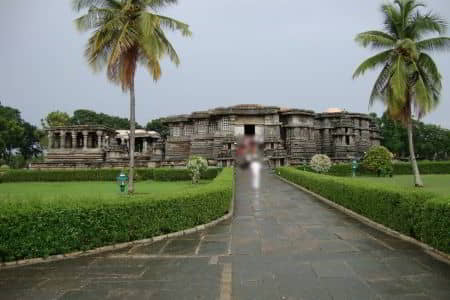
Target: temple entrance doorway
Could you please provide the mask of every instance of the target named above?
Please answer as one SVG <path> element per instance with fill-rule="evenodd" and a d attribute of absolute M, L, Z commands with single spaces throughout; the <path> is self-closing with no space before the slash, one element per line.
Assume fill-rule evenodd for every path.
<path fill-rule="evenodd" d="M 255 125 L 244 125 L 244 132 L 245 136 L 255 136 Z"/>

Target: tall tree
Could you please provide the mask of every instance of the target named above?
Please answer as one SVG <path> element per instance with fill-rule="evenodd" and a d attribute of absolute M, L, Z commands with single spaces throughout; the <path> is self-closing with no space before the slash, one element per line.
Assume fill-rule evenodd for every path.
<path fill-rule="evenodd" d="M 41 119 L 41 123 L 44 128 L 59 126 L 65 126 L 70 124 L 71 123 L 70 116 L 65 112 L 57 111 L 53 111 L 48 114 L 45 118 L 46 119 Z"/>
<path fill-rule="evenodd" d="M 382 67 L 382 70 L 376 81 L 371 94 L 369 104 L 371 105 L 378 99 L 385 105 L 387 113 L 394 119 L 402 121 L 407 127 L 410 157 L 414 173 L 414 182 L 416 186 L 423 186 L 416 160 L 413 141 L 413 110 L 419 119 L 431 111 L 438 105 L 442 88 L 441 75 L 436 64 L 427 51 L 450 50 L 450 38 L 441 36 L 424 39 L 422 38 L 431 34 L 444 34 L 447 29 L 447 22 L 437 15 L 430 12 L 422 13 L 426 6 L 422 3 L 415 0 L 396 0 L 381 6 L 381 10 L 384 17 L 384 31 L 373 30 L 357 34 L 356 41 L 364 47 L 370 46 L 374 49 L 382 49 L 383 51 L 363 62 L 354 72 L 353 79 L 363 75 L 366 71 Z"/>
<path fill-rule="evenodd" d="M 169 127 L 161 121 L 163 120 L 161 119 L 155 119 L 147 123 L 146 128 L 146 130 L 153 131 L 155 131 L 159 133 L 164 140 L 169 134 Z"/>
<path fill-rule="evenodd" d="M 138 62 L 146 67 L 156 83 L 161 75 L 160 59 L 166 54 L 174 64 L 179 65 L 180 60 L 174 48 L 164 33 L 164 29 L 181 32 L 182 36 L 190 36 L 191 33 L 187 24 L 156 13 L 161 9 L 171 4 L 176 4 L 178 0 L 72 0 L 73 8 L 78 12 L 88 8 L 87 13 L 75 20 L 77 28 L 82 32 L 94 30 L 87 44 L 85 54 L 90 65 L 96 72 L 106 66 L 108 78 L 115 83 L 121 85 L 123 91 L 130 93 L 130 155 L 129 192 L 134 193 L 133 177 L 134 172 L 135 124 L 135 85 L 134 78 Z"/>
<path fill-rule="evenodd" d="M 37 156 L 42 152 L 39 144 L 39 140 L 44 134 L 42 130 L 38 130 L 36 127 L 25 121 L 21 117 L 20 111 L 11 107 L 0 105 L 0 161 L 4 160 L 10 167 L 14 165 L 13 161 L 21 156 L 24 163 L 31 158 Z"/>
<path fill-rule="evenodd" d="M 122 118 L 117 116 L 113 116 L 103 113 L 98 113 L 94 111 L 84 109 L 80 109 L 74 111 L 73 117 L 71 119 L 71 123 L 75 125 L 85 125 L 89 124 L 102 125 L 107 126 L 114 129 L 130 129 L 130 123 L 127 118 Z M 136 128 L 142 128 L 137 122 L 136 124 Z"/>

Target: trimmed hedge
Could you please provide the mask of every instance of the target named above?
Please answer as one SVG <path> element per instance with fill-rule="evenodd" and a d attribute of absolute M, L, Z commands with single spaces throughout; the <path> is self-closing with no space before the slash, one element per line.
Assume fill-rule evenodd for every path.
<path fill-rule="evenodd" d="M 436 161 L 421 161 L 417 163 L 421 174 L 450 174 L 450 161 L 434 162 Z M 394 174 L 399 175 L 407 175 L 412 174 L 412 170 L 411 163 L 403 162 L 399 163 L 394 163 Z"/>
<path fill-rule="evenodd" d="M 10 170 L 0 175 L 0 183 L 5 182 L 57 182 L 80 181 L 115 181 L 120 172 L 118 169 L 79 169 L 75 170 Z M 150 168 L 148 169 L 136 169 L 136 180 L 143 180 L 170 181 L 178 181 L 183 180 L 187 181 L 191 179 L 188 169 L 160 168 Z M 203 174 L 201 178 L 211 180 L 215 178 L 222 169 L 218 168 L 210 168 Z"/>
<path fill-rule="evenodd" d="M 90 249 L 106 245 L 137 240 L 186 229 L 209 222 L 222 216 L 228 212 L 232 197 L 233 169 L 225 169 L 211 183 L 198 185 L 195 190 L 184 193 L 179 193 L 163 198 L 152 199 L 144 196 L 125 197 L 112 201 L 105 199 L 97 199 L 60 205 L 53 203 L 39 202 L 22 205 L 0 201 L 0 260 L 8 261 L 26 258 L 40 257 Z"/>
<path fill-rule="evenodd" d="M 285 167 L 277 169 L 277 173 L 282 177 L 292 182 L 302 186 L 332 201 L 388 227 L 422 241 L 446 253 L 450 253 L 450 198 L 439 198 L 434 194 L 428 192 L 375 183 L 369 185 L 365 182 L 356 179 L 321 175 Z"/>
<path fill-rule="evenodd" d="M 433 174 L 450 174 L 450 161 L 437 162 L 425 161 L 418 162 L 419 170 L 422 175 Z M 334 176 L 352 176 L 352 167 L 350 163 L 343 163 L 339 164 L 335 164 L 332 166 L 327 174 Z M 410 163 L 406 162 L 398 162 L 393 164 L 393 175 L 412 175 L 412 168 Z M 364 169 L 360 163 L 356 172 L 357 176 L 376 176 L 377 174 L 368 170 Z M 306 165 L 296 166 L 297 169 L 306 171 L 315 172 L 308 166 Z"/>

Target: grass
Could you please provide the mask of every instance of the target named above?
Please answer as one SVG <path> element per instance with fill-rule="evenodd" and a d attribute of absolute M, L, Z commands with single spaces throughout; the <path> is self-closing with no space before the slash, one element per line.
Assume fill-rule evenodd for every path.
<path fill-rule="evenodd" d="M 450 175 L 422 175 L 422 177 L 425 186 L 422 190 L 430 192 L 443 196 L 450 196 Z M 391 178 L 387 177 L 359 177 L 354 180 L 365 182 L 373 182 L 395 186 L 398 186 L 407 188 L 414 187 L 413 179 L 413 175 L 397 175 Z"/>
<path fill-rule="evenodd" d="M 199 185 L 194 185 L 189 181 L 166 182 L 152 181 L 136 182 L 136 194 L 131 196 L 120 194 L 118 185 L 114 182 L 72 182 L 50 183 L 35 182 L 19 183 L 5 183 L 0 185 L 0 206 L 15 206 L 19 205 L 30 204 L 35 207 L 40 207 L 45 205 L 60 206 L 66 205 L 71 206 L 84 206 L 99 202 L 112 203 L 119 203 L 126 201 L 140 200 L 143 198 L 149 199 L 156 198 L 160 199 L 166 197 L 189 192 L 197 189 L 201 186 L 211 182 L 207 180 L 202 180 Z"/>

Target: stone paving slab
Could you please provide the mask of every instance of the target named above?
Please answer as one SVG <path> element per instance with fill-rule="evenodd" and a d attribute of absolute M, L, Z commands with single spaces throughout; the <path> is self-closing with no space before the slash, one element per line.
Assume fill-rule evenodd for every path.
<path fill-rule="evenodd" d="M 237 175 L 235 213 L 234 218 L 204 231 L 147 245 L 138 245 L 109 253 L 0 271 L 0 299 L 227 299 L 358 299 L 435 299 L 450 299 L 450 267 L 425 254 L 420 248 L 368 227 L 281 181 L 267 171 L 262 173 L 260 189 L 252 189 L 252 177 L 244 171 L 239 171 Z"/>

